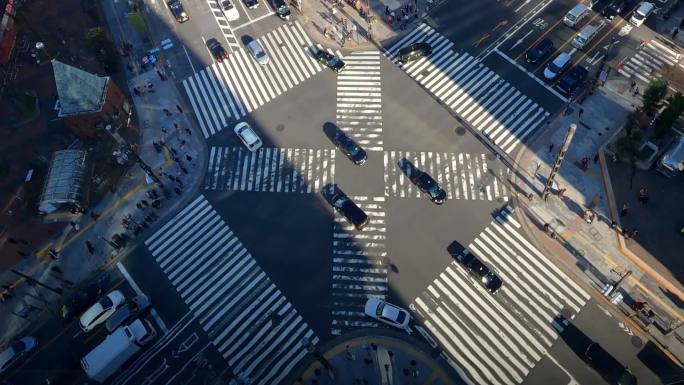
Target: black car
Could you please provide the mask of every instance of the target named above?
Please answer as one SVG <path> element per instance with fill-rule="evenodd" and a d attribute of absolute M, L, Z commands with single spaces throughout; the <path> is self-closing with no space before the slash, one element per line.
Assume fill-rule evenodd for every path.
<path fill-rule="evenodd" d="M 276 14 L 283 20 L 288 21 L 291 15 L 291 12 L 289 7 L 284 0 L 276 0 L 275 3 Z"/>
<path fill-rule="evenodd" d="M 180 23 L 182 23 L 190 19 L 187 14 L 184 10 L 183 6 L 180 0 L 169 0 L 167 4 L 172 14 L 176 20 Z"/>
<path fill-rule="evenodd" d="M 596 371 L 600 373 L 603 378 L 607 380 L 610 384 L 623 385 L 637 385 L 637 378 L 631 373 L 629 369 L 624 366 L 605 350 L 596 342 L 592 342 L 585 351 L 584 358 Z"/>
<path fill-rule="evenodd" d="M 425 172 L 418 170 L 411 170 L 410 180 L 434 203 L 439 204 L 444 203 L 447 194 L 431 176 Z"/>
<path fill-rule="evenodd" d="M 417 43 L 414 43 L 400 49 L 397 55 L 400 61 L 404 64 L 422 57 L 429 56 L 432 52 L 432 48 L 430 44 L 426 42 L 421 42 Z"/>
<path fill-rule="evenodd" d="M 577 65 L 570 70 L 565 76 L 563 76 L 557 85 L 557 88 L 567 96 L 572 95 L 584 82 L 588 75 L 588 70 L 581 66 Z"/>
<path fill-rule="evenodd" d="M 336 56 L 328 52 L 323 49 L 319 49 L 314 46 L 313 54 L 315 59 L 322 64 L 326 66 L 332 70 L 336 72 L 340 72 L 344 68 L 345 64 L 343 61 Z"/>
<path fill-rule="evenodd" d="M 591 0 L 589 4 L 592 10 L 598 13 L 601 13 L 608 5 L 610 1 L 611 0 Z"/>
<path fill-rule="evenodd" d="M 257 8 L 259 4 L 258 1 L 259 0 L 243 0 L 245 5 L 246 6 L 251 9 L 253 9 Z"/>
<path fill-rule="evenodd" d="M 365 212 L 360 208 L 342 191 L 335 185 L 328 186 L 323 190 L 331 190 L 326 197 L 328 201 L 336 211 L 343 215 L 348 221 L 354 225 L 357 230 L 361 230 L 366 226 L 369 221 L 369 218 Z"/>
<path fill-rule="evenodd" d="M 612 20 L 617 16 L 622 15 L 626 8 L 627 8 L 627 4 L 626 0 L 613 0 L 607 7 L 603 9 L 602 14 L 605 18 Z"/>
<path fill-rule="evenodd" d="M 473 254 L 467 250 L 457 256 L 458 261 L 465 267 L 467 268 L 470 274 L 477 278 L 486 290 L 493 294 L 500 289 L 503 283 L 499 277 L 497 276 Z"/>
<path fill-rule="evenodd" d="M 226 51 L 221 45 L 215 38 L 210 38 L 212 39 L 207 40 L 207 46 L 214 57 L 219 63 L 228 58 L 228 55 Z"/>
<path fill-rule="evenodd" d="M 545 38 L 540 42 L 533 48 L 528 51 L 525 56 L 527 62 L 531 64 L 537 63 L 546 57 L 553 52 L 554 48 L 553 43 L 549 38 Z"/>
<path fill-rule="evenodd" d="M 365 163 L 367 159 L 367 155 L 365 151 L 352 139 L 347 136 L 344 132 L 337 131 L 333 139 L 334 143 L 337 147 L 341 151 L 356 165 L 361 165 Z"/>

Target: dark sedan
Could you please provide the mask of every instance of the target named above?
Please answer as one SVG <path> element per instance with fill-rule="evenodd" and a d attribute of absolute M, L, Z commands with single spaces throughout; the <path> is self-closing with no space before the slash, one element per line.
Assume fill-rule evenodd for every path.
<path fill-rule="evenodd" d="M 614 0 L 603 10 L 602 14 L 606 19 L 613 20 L 617 16 L 621 16 L 628 6 L 626 0 Z"/>
<path fill-rule="evenodd" d="M 584 82 L 588 75 L 588 70 L 583 67 L 578 65 L 572 68 L 559 82 L 557 86 L 558 89 L 567 96 L 573 95 L 581 86 Z"/>
<path fill-rule="evenodd" d="M 410 179 L 432 202 L 438 204 L 442 204 L 446 199 L 447 194 L 432 177 L 428 174 L 422 171 L 418 170 L 412 170 L 411 173 Z"/>
<path fill-rule="evenodd" d="M 228 55 L 226 51 L 221 45 L 215 38 L 214 38 L 207 40 L 207 46 L 214 57 L 219 63 L 228 58 Z"/>
<path fill-rule="evenodd" d="M 314 47 L 313 53 L 316 60 L 327 67 L 336 72 L 340 72 L 344 68 L 345 64 L 343 61 L 336 56 L 330 53 L 323 49 L 319 49 Z"/>
<path fill-rule="evenodd" d="M 369 218 L 365 212 L 359 207 L 341 190 L 335 185 L 331 185 L 324 187 L 324 194 L 329 202 L 335 210 L 345 217 L 348 221 L 354 225 L 357 230 L 361 230 L 369 223 Z"/>
<path fill-rule="evenodd" d="M 467 250 L 464 250 L 463 253 L 457 256 L 458 261 L 465 267 L 466 267 L 470 274 L 476 278 L 483 286 L 486 290 L 493 294 L 500 289 L 503 283 L 500 278 L 497 276 L 473 254 Z"/>
<path fill-rule="evenodd" d="M 430 44 L 426 42 L 417 42 L 419 43 L 414 43 L 400 49 L 397 55 L 400 61 L 405 64 L 411 61 L 416 60 L 420 58 L 429 56 L 432 52 L 432 48 Z"/>
<path fill-rule="evenodd" d="M 533 64 L 537 63 L 546 57 L 554 51 L 553 42 L 549 38 L 545 38 L 540 42 L 533 48 L 526 53 L 525 57 L 527 62 Z"/>
<path fill-rule="evenodd" d="M 259 4 L 258 1 L 259 0 L 243 0 L 245 5 L 246 6 L 251 9 L 253 9 L 257 8 Z"/>
<path fill-rule="evenodd" d="M 367 155 L 365 151 L 352 139 L 347 136 L 344 132 L 337 131 L 333 139 L 334 143 L 340 151 L 342 151 L 353 163 L 357 165 L 361 165 L 365 163 L 367 159 Z"/>

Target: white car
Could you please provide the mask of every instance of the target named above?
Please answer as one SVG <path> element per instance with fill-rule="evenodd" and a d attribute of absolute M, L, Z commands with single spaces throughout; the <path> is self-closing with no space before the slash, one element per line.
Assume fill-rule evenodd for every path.
<path fill-rule="evenodd" d="M 33 349 L 37 346 L 37 342 L 35 338 L 30 336 L 27 336 L 11 343 L 5 350 L 0 353 L 0 373 L 3 373 L 20 359 L 24 355 L 29 351 Z"/>
<path fill-rule="evenodd" d="M 260 65 L 264 65 L 268 64 L 269 60 L 268 56 L 261 45 L 257 40 L 253 40 L 247 44 L 247 48 L 250 53 Z"/>
<path fill-rule="evenodd" d="M 217 0 L 219 5 L 225 16 L 228 21 L 232 21 L 240 19 L 239 18 L 239 13 L 237 9 L 234 5 L 230 0 Z"/>
<path fill-rule="evenodd" d="M 543 73 L 544 77 L 549 80 L 554 80 L 568 68 L 571 63 L 571 55 L 565 52 L 561 52 L 552 62 L 548 64 Z"/>
<path fill-rule="evenodd" d="M 93 305 L 80 316 L 79 324 L 83 331 L 88 332 L 92 330 L 97 326 L 105 322 L 116 310 L 120 306 L 125 302 L 125 297 L 120 291 L 116 290 L 109 293 L 104 297 L 100 299 L 97 303 Z"/>
<path fill-rule="evenodd" d="M 255 151 L 262 146 L 262 141 L 252 128 L 246 122 L 242 122 L 235 125 L 234 131 L 246 147 L 251 151 Z"/>
<path fill-rule="evenodd" d="M 633 13 L 630 19 L 630 23 L 637 27 L 641 26 L 646 19 L 655 11 L 655 4 L 648 2 L 642 2 L 638 7 Z"/>
<path fill-rule="evenodd" d="M 408 325 L 411 318 L 410 314 L 406 310 L 379 299 L 377 298 L 369 298 L 366 303 L 364 310 L 365 314 L 387 324 L 395 327 L 404 329 L 408 328 Z"/>

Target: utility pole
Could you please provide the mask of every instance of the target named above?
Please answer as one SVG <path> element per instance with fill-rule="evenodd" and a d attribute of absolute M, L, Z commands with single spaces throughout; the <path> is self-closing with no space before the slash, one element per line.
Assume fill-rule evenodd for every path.
<path fill-rule="evenodd" d="M 566 134 L 560 149 L 548 178 L 546 185 L 542 193 L 542 199 L 546 201 L 547 200 L 556 175 L 561 165 L 577 127 L 573 122 L 570 126 Z"/>

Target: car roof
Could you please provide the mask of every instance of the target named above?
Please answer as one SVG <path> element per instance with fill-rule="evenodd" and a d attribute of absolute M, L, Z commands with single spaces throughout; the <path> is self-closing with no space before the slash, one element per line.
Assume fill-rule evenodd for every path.
<path fill-rule="evenodd" d="M 251 41 L 247 44 L 248 49 L 249 49 L 254 52 L 261 51 L 263 51 L 263 48 L 259 42 L 256 39 Z"/>
<path fill-rule="evenodd" d="M 653 3 L 647 2 L 642 2 L 637 11 L 644 13 L 649 12 L 656 7 L 655 6 Z"/>
<path fill-rule="evenodd" d="M 566 52 L 562 52 L 553 60 L 554 64 L 559 63 L 564 63 L 570 60 L 570 54 Z"/>

